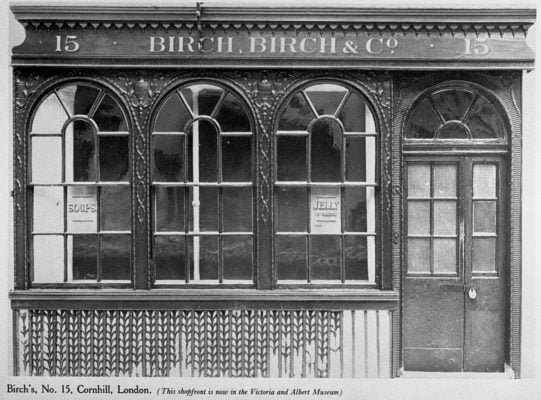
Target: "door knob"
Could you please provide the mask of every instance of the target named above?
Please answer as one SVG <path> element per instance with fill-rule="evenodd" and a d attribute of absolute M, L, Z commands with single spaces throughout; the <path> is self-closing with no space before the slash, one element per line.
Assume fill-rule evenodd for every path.
<path fill-rule="evenodd" d="M 468 291 L 468 295 L 471 300 L 476 299 L 477 295 L 477 291 L 476 290 L 475 285 L 471 284 L 469 289 Z"/>

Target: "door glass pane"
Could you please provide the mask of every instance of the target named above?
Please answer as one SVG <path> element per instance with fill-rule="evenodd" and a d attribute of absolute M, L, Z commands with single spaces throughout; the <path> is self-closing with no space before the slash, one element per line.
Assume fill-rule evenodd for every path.
<path fill-rule="evenodd" d="M 155 187 L 155 211 L 156 215 L 155 226 L 156 231 L 184 231 L 184 194 L 185 188 L 179 187 Z"/>
<path fill-rule="evenodd" d="M 62 182 L 62 141 L 60 137 L 32 137 L 31 161 L 32 165 L 32 183 L 41 183 L 54 184 Z"/>
<path fill-rule="evenodd" d="M 252 259 L 253 251 L 252 236 L 225 236 L 222 238 L 223 242 L 223 268 L 224 280 L 252 280 Z"/>
<path fill-rule="evenodd" d="M 457 90 L 451 89 L 432 94 L 432 98 L 437 109 L 442 115 L 445 121 L 455 120 L 462 121 L 466 112 L 471 105 L 474 98 L 474 94 L 463 90 Z"/>
<path fill-rule="evenodd" d="M 36 186 L 33 190 L 33 229 L 34 233 L 60 233 L 64 232 L 64 192 L 63 187 L 44 187 Z"/>
<path fill-rule="evenodd" d="M 413 163 L 408 165 L 408 197 L 430 197 L 430 165 L 426 164 L 421 164 Z"/>
<path fill-rule="evenodd" d="M 408 201 L 408 235 L 415 235 L 417 234 L 421 235 L 430 235 L 430 201 Z"/>
<path fill-rule="evenodd" d="M 35 235 L 33 238 L 33 282 L 41 283 L 64 282 L 64 240 L 63 236 L 58 235 Z"/>
<path fill-rule="evenodd" d="M 52 93 L 41 102 L 33 118 L 32 129 L 31 129 L 33 133 L 56 133 L 60 134 L 62 131 L 63 124 L 68 120 L 68 115 L 56 95 Z"/>
<path fill-rule="evenodd" d="M 106 95 L 101 102 L 93 117 L 98 127 L 99 131 L 106 131 L 110 132 L 123 131 L 127 131 L 127 125 L 123 114 L 120 108 L 110 95 Z"/>
<path fill-rule="evenodd" d="M 128 181 L 129 161 L 129 136 L 102 136 L 99 138 L 100 178 L 101 181 Z"/>
<path fill-rule="evenodd" d="M 434 273 L 457 273 L 457 260 L 456 255 L 457 249 L 456 243 L 457 243 L 456 239 L 443 239 L 435 238 L 433 244 L 434 242 Z"/>
<path fill-rule="evenodd" d="M 93 233 L 97 232 L 97 215 L 98 211 L 97 194 L 97 188 L 94 186 L 68 186 L 67 191 L 67 231 L 73 233 Z"/>
<path fill-rule="evenodd" d="M 152 140 L 153 149 L 152 170 L 152 178 L 154 182 L 180 182 L 184 181 L 184 164 L 183 160 L 184 156 L 184 136 L 178 135 L 153 135 Z"/>
<path fill-rule="evenodd" d="M 472 268 L 474 272 L 496 272 L 496 238 L 473 238 L 472 255 Z"/>
<path fill-rule="evenodd" d="M 101 235 L 101 240 L 100 247 L 101 257 L 102 279 L 105 280 L 130 280 L 130 246 L 131 240 L 129 235 Z"/>
<path fill-rule="evenodd" d="M 319 120 L 313 125 L 311 133 L 311 177 L 312 181 L 337 182 L 341 181 L 341 153 L 343 136 L 341 128 L 337 122 L 328 120 Z"/>
<path fill-rule="evenodd" d="M 474 198 L 492 198 L 496 197 L 496 165 L 492 164 L 473 164 L 473 194 Z"/>
<path fill-rule="evenodd" d="M 408 238 L 408 273 L 430 273 L 430 259 L 431 255 L 430 250 L 430 239 L 418 239 Z"/>
<path fill-rule="evenodd" d="M 319 85 L 315 85 L 308 87 L 305 91 L 312 104 L 319 115 L 334 115 L 338 107 L 345 96 L 347 89 L 338 85 L 330 84 L 323 84 Z"/>
<path fill-rule="evenodd" d="M 280 187 L 276 188 L 277 194 L 277 231 L 307 231 L 307 197 L 306 188 L 291 188 Z"/>
<path fill-rule="evenodd" d="M 130 203 L 130 188 L 127 186 L 105 186 L 101 188 L 101 201 L 100 216 L 101 230 L 130 230 L 131 221 L 130 214 L 130 208 L 126 206 Z"/>
<path fill-rule="evenodd" d="M 434 200 L 434 235 L 456 235 L 456 212 L 457 214 L 456 205 L 456 201 L 442 201 Z"/>
<path fill-rule="evenodd" d="M 289 136 L 281 135 L 277 137 L 277 179 L 280 181 L 307 181 L 306 151 L 306 136 Z"/>
<path fill-rule="evenodd" d="M 180 99 L 176 91 L 169 96 L 160 109 L 155 121 L 154 132 L 184 132 L 186 125 L 191 118 L 191 116 L 183 103 Z"/>
<path fill-rule="evenodd" d="M 355 93 L 351 93 L 345 103 L 338 115 L 338 118 L 342 121 L 344 128 L 346 132 L 365 132 L 366 130 L 365 112 L 362 111 L 366 108 L 364 101 L 360 96 Z M 369 114 L 370 112 L 368 109 L 367 111 Z"/>
<path fill-rule="evenodd" d="M 278 280 L 307 280 L 307 261 L 306 240 L 306 236 L 284 236 L 280 235 L 276 237 L 276 259 L 278 274 Z"/>
<path fill-rule="evenodd" d="M 307 131 L 309 124 L 315 116 L 305 99 L 302 93 L 297 93 L 290 101 L 282 113 L 278 126 L 278 130 L 294 130 Z"/>
<path fill-rule="evenodd" d="M 310 270 L 311 280 L 340 280 L 340 236 L 335 236 L 319 235 L 310 237 Z"/>
<path fill-rule="evenodd" d="M 406 130 L 406 137 L 412 139 L 433 139 L 436 131 L 442 123 L 441 119 L 440 119 L 429 100 L 425 96 L 415 107 L 410 116 Z"/>
<path fill-rule="evenodd" d="M 457 169 L 456 165 L 440 165 L 436 164 L 433 168 L 434 168 L 434 197 L 456 197 L 457 193 L 457 185 L 456 180 L 457 176 Z"/>
<path fill-rule="evenodd" d="M 368 258 L 375 258 L 374 248 L 367 248 L 367 242 L 369 242 L 369 247 L 373 241 L 373 237 L 353 236 L 344 236 L 345 280 L 368 280 Z"/>
<path fill-rule="evenodd" d="M 205 280 L 211 280 L 216 281 L 218 277 L 219 249 L 218 244 L 219 238 L 216 236 L 196 236 L 192 238 L 192 242 L 190 248 L 190 280 L 194 281 Z"/>
<path fill-rule="evenodd" d="M 75 280 L 95 280 L 97 279 L 98 235 L 74 235 L 72 236 L 68 236 L 68 259 L 71 263 L 72 278 Z"/>
<path fill-rule="evenodd" d="M 185 236 L 168 236 L 155 236 L 154 241 L 154 259 L 156 271 L 156 280 L 185 280 Z"/>
<path fill-rule="evenodd" d="M 228 93 L 216 116 L 216 119 L 220 125 L 222 132 L 250 132 L 250 122 L 247 114 L 242 104 L 238 98 L 231 93 Z"/>
<path fill-rule="evenodd" d="M 223 187 L 223 232 L 252 232 L 252 193 L 253 189 L 251 187 L 239 188 L 231 188 Z"/>
<path fill-rule="evenodd" d="M 479 233 L 496 233 L 496 201 L 474 201 L 474 232 Z"/>
<path fill-rule="evenodd" d="M 473 107 L 469 117 L 465 122 L 469 127 L 474 139 L 505 138 L 506 126 L 501 116 L 501 112 L 497 110 L 495 106 L 483 97 L 479 97 Z"/>
<path fill-rule="evenodd" d="M 218 147 L 217 143 L 218 135 L 213 125 L 207 121 L 195 121 L 190 128 L 190 134 L 188 140 L 188 165 L 189 175 L 195 183 L 199 181 L 206 182 L 218 182 L 218 164 L 217 157 Z M 197 159 L 199 159 L 199 163 L 195 163 Z"/>
<path fill-rule="evenodd" d="M 222 142 L 222 169 L 223 181 L 231 181 L 244 182 L 251 181 L 252 177 L 252 166 L 251 147 L 252 137 L 229 137 L 225 136 L 221 138 Z"/>

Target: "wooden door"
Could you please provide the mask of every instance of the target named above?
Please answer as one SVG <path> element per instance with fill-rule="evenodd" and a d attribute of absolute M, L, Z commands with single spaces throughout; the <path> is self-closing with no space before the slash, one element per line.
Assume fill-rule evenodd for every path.
<path fill-rule="evenodd" d="M 505 322 L 506 296 L 504 220 L 505 201 L 502 180 L 504 172 L 502 158 L 459 157 L 441 157 L 437 160 L 409 159 L 406 168 L 407 191 L 405 205 L 407 238 L 405 242 L 406 260 L 403 276 L 403 357 L 405 370 L 428 371 L 469 371 L 484 372 L 503 371 L 505 359 Z"/>

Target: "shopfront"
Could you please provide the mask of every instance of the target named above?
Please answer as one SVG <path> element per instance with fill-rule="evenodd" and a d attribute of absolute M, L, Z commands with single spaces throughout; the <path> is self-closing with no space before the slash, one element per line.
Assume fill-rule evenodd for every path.
<path fill-rule="evenodd" d="M 391 378 L 406 371 L 520 373 L 522 73 L 533 68 L 534 56 L 525 39 L 536 10 L 421 9 L 169 7 L 65 7 L 16 5 L 11 10 L 25 28 L 26 40 L 12 51 L 14 99 L 14 288 L 10 294 L 13 312 L 14 373 L 20 375 Z"/>

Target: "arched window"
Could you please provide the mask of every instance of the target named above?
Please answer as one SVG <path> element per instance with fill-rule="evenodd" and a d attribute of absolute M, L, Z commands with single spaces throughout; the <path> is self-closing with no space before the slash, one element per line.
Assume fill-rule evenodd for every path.
<path fill-rule="evenodd" d="M 129 135 L 126 118 L 119 104 L 108 90 L 95 85 L 84 83 L 70 83 L 53 89 L 39 104 L 32 119 L 30 135 L 30 182 L 33 206 L 31 229 L 32 234 L 33 282 L 38 283 L 119 281 L 130 279 L 131 220 L 130 199 Z"/>
<path fill-rule="evenodd" d="M 153 253 L 156 282 L 217 283 L 238 281 L 253 284 L 253 175 L 252 170 L 253 148 L 252 127 L 245 106 L 237 94 L 226 88 L 212 83 L 193 83 L 178 88 L 168 95 L 160 106 L 154 121 L 152 139 L 152 177 L 154 218 L 153 223 L 154 240 Z"/>
<path fill-rule="evenodd" d="M 275 255 L 278 283 L 291 282 L 319 282 L 342 283 L 359 281 L 364 282 L 374 282 L 376 258 L 375 250 L 376 230 L 376 164 L 377 132 L 372 113 L 361 94 L 343 84 L 325 82 L 306 86 L 291 95 L 278 118 L 278 126 L 276 138 L 275 203 L 275 221 L 276 243 Z"/>
<path fill-rule="evenodd" d="M 442 88 L 428 93 L 421 97 L 413 106 L 410 112 L 405 132 L 405 139 L 422 139 L 438 141 L 448 139 L 470 140 L 483 139 L 505 139 L 505 124 L 498 109 L 487 97 L 471 88 Z"/>

